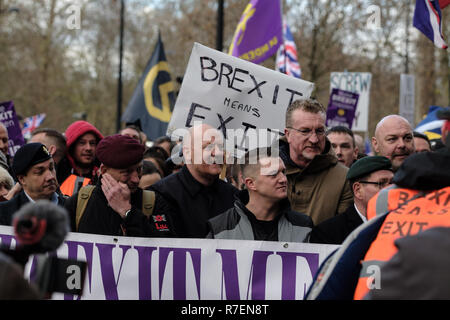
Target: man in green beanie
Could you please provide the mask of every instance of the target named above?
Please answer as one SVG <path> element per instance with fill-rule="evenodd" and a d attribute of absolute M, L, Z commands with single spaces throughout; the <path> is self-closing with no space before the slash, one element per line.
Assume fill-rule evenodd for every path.
<path fill-rule="evenodd" d="M 366 213 L 367 205 L 370 199 L 383 188 L 387 187 L 392 183 L 393 175 L 391 162 L 388 158 L 381 156 L 370 156 L 359 159 L 351 166 L 346 177 L 350 184 L 354 197 L 354 203 L 343 213 L 327 220 L 314 227 L 311 234 L 310 242 L 316 243 L 341 244 L 349 234 L 361 224 L 367 221 Z"/>

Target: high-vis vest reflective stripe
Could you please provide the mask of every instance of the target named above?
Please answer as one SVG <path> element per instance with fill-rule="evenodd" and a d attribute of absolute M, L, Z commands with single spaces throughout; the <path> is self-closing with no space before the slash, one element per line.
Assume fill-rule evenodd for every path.
<path fill-rule="evenodd" d="M 374 196 L 369 200 L 367 207 L 367 219 L 369 220 L 375 217 L 375 216 L 383 214 L 387 212 L 395 209 L 399 206 L 409 201 L 419 194 L 419 191 L 415 190 L 402 189 L 395 186 L 393 186 L 381 190 Z"/>
<path fill-rule="evenodd" d="M 388 207 L 396 207 L 396 209 L 389 213 L 381 227 L 375 239 L 369 248 L 362 262 L 362 267 L 354 295 L 354 299 L 363 299 L 370 289 L 379 289 L 382 274 L 380 274 L 380 267 L 394 255 L 397 251 L 394 242 L 398 238 L 410 235 L 414 235 L 420 232 L 433 227 L 450 227 L 450 186 L 442 189 L 431 192 L 406 202 L 403 201 L 404 197 L 399 197 L 402 191 L 410 196 L 412 193 L 404 189 L 393 189 L 388 192 L 394 192 L 393 196 L 388 195 L 389 202 Z"/>
<path fill-rule="evenodd" d="M 60 187 L 61 193 L 68 196 L 71 196 L 79 191 L 80 188 L 89 184 L 91 180 L 88 178 L 82 177 L 72 174 L 63 182 L 63 183 Z"/>

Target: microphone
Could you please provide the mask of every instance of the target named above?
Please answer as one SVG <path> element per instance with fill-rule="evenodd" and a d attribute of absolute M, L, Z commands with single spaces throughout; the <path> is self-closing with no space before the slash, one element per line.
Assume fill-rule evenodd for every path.
<path fill-rule="evenodd" d="M 30 202 L 25 205 L 18 211 L 12 217 L 15 236 L 19 245 L 21 250 L 24 250 L 30 253 L 43 253 L 56 250 L 63 242 L 70 229 L 68 214 L 66 209 L 47 200 L 39 200 L 34 203 Z"/>
<path fill-rule="evenodd" d="M 67 234 L 70 230 L 69 215 L 66 209 L 47 200 L 40 200 L 28 203 L 15 213 L 12 218 L 14 232 L 17 242 L 17 246 L 16 250 L 6 249 L 1 248 L 1 252 L 5 253 L 11 257 L 24 269 L 31 255 L 34 255 L 36 266 L 32 277 L 30 273 L 30 278 L 37 287 L 39 292 L 43 294 L 46 298 L 50 297 L 53 292 L 81 295 L 83 291 L 87 262 L 70 259 L 58 258 L 57 255 L 51 253 L 47 256 L 45 253 L 56 251 L 63 243 Z M 2 284 L 0 280 L 0 290 Z"/>

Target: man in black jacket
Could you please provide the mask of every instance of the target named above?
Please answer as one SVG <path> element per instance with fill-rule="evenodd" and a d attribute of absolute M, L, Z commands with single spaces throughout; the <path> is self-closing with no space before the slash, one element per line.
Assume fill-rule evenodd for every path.
<path fill-rule="evenodd" d="M 287 195 L 287 179 L 285 173 L 285 167 L 282 160 L 276 155 L 271 155 L 271 149 L 260 148 L 246 152 L 245 160 L 241 167 L 242 176 L 247 189 L 240 192 L 237 197 L 233 207 L 222 214 L 209 220 L 210 231 L 207 237 L 218 239 L 253 240 L 301 242 L 307 242 L 313 225 L 312 220 L 309 216 L 291 210 Z"/>
<path fill-rule="evenodd" d="M 171 235 L 170 223 L 163 214 L 159 214 L 158 206 L 156 205 L 151 216 L 147 217 L 142 210 L 143 190 L 138 187 L 142 166 L 144 146 L 136 140 L 128 136 L 116 134 L 102 139 L 96 148 L 96 156 L 101 163 L 100 167 L 101 177 L 89 197 L 84 211 L 79 217 L 79 222 L 77 227 L 77 216 L 78 192 L 68 199 L 65 206 L 69 213 L 71 220 L 71 227 L 72 231 L 97 234 L 121 236 L 148 237 L 162 237 Z M 157 197 L 155 202 L 159 202 Z"/>
<path fill-rule="evenodd" d="M 360 225 L 368 220 L 366 214 L 368 201 L 383 188 L 388 186 L 392 183 L 393 175 L 391 163 L 388 158 L 381 156 L 368 156 L 356 161 L 350 168 L 347 174 L 347 180 L 349 180 L 354 197 L 354 203 L 343 213 L 327 220 L 314 227 L 311 236 L 310 242 L 330 244 L 342 244 L 346 237 L 355 229 Z"/>
<path fill-rule="evenodd" d="M 207 233 L 207 220 L 223 212 L 233 206 L 234 196 L 238 190 L 219 178 L 224 163 L 223 138 L 220 132 L 208 125 L 194 125 L 183 138 L 183 155 L 185 163 L 181 170 L 166 177 L 150 187 L 163 197 L 156 202 L 164 203 L 167 209 L 162 211 L 172 218 L 175 233 L 177 237 L 186 238 L 204 238 Z"/>
<path fill-rule="evenodd" d="M 12 169 L 16 177 L 22 188 L 22 190 L 10 200 L 5 202 L 0 202 L 0 224 L 5 225 L 11 225 L 12 219 L 12 215 L 28 202 L 34 202 L 43 199 L 49 200 L 59 205 L 64 205 L 65 198 L 61 195 L 57 193 L 58 186 L 56 176 L 55 165 L 51 155 L 45 146 L 40 143 L 29 143 L 21 147 L 16 153 L 13 159 Z"/>

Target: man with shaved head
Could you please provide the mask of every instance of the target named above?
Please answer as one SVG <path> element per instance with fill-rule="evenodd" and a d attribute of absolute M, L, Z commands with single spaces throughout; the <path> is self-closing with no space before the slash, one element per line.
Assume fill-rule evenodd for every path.
<path fill-rule="evenodd" d="M 14 176 L 12 171 L 11 169 L 12 159 L 8 153 L 9 141 L 8 131 L 5 125 L 1 122 L 0 123 L 0 151 L 2 154 L 0 161 L 2 163 L 2 167 L 6 169 L 13 176 Z"/>
<path fill-rule="evenodd" d="M 217 239 L 253 240 L 299 242 L 307 242 L 313 225 L 312 219 L 306 215 L 292 210 L 287 196 L 287 179 L 285 173 L 285 166 L 278 153 L 274 155 L 271 148 L 257 148 L 247 152 L 244 157 L 244 162 L 241 166 L 242 175 L 246 189 L 239 192 L 233 207 L 221 214 L 209 220 L 210 232 L 207 237 Z"/>
<path fill-rule="evenodd" d="M 6 157 L 8 154 L 8 138 L 9 140 L 7 128 L 5 126 L 1 121 L 0 123 L 0 150 Z"/>
<path fill-rule="evenodd" d="M 393 170 L 396 171 L 401 165 L 406 158 L 415 152 L 413 133 L 411 126 L 406 119 L 398 115 L 389 115 L 380 120 L 380 121 L 377 125 L 375 131 L 375 135 L 372 139 L 372 145 L 375 152 L 379 155 L 387 157 L 391 161 Z"/>
<path fill-rule="evenodd" d="M 63 134 L 56 130 L 51 128 L 38 128 L 32 132 L 32 136 L 28 142 L 39 142 L 45 145 L 51 154 L 53 158 L 56 166 L 63 159 L 66 152 L 66 139 Z"/>
<path fill-rule="evenodd" d="M 171 217 L 174 225 L 174 232 L 176 237 L 187 238 L 204 238 L 207 234 L 207 220 L 222 213 L 233 206 L 234 197 L 238 190 L 230 184 L 218 179 L 224 165 L 223 136 L 219 131 L 206 124 L 196 124 L 187 131 L 183 138 L 183 155 L 185 164 L 181 170 L 166 177 L 149 188 L 153 190 L 162 196 L 160 202 L 164 202 L 166 208 L 163 213 Z"/>

